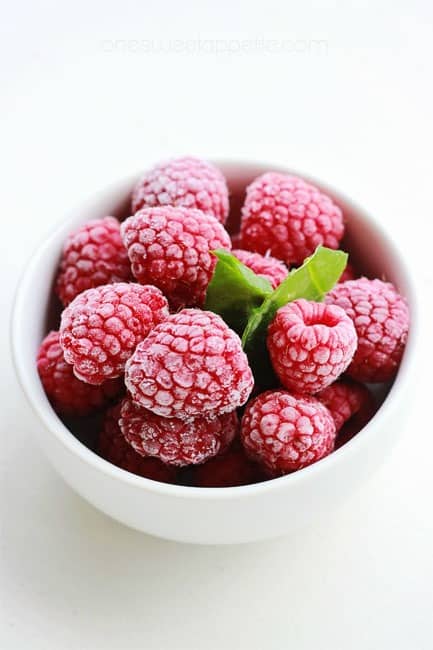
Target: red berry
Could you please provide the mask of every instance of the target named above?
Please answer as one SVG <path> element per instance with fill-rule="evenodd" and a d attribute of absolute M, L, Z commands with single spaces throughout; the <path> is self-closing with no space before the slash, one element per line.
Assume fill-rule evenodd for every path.
<path fill-rule="evenodd" d="M 236 258 L 258 275 L 262 276 L 270 282 L 273 289 L 274 289 L 288 276 L 288 270 L 284 263 L 268 255 L 264 256 L 258 253 L 255 253 L 239 249 L 236 249 L 231 252 Z"/>
<path fill-rule="evenodd" d="M 106 411 L 99 437 L 99 453 L 101 457 L 122 469 L 146 478 L 152 479 L 160 482 L 173 483 L 176 478 L 176 471 L 173 467 L 166 465 L 156 458 L 148 457 L 144 457 L 136 452 L 130 444 L 125 439 L 119 427 L 120 410 L 121 402 Z"/>
<path fill-rule="evenodd" d="M 328 409 L 315 398 L 303 396 L 296 396 L 281 390 L 264 392 L 248 404 L 241 422 L 241 438 L 248 456 L 265 467 L 272 476 L 290 473 L 307 466 L 326 456 L 333 450 L 336 432 L 334 421 Z"/>
<path fill-rule="evenodd" d="M 122 403 L 119 424 L 126 441 L 140 454 L 159 458 L 162 462 L 180 467 L 193 464 L 199 464 L 216 455 L 232 441 L 238 430 L 239 422 L 235 411 L 212 417 L 199 416 L 185 421 L 175 417 L 168 418 L 158 415 L 140 407 L 129 398 L 125 398 Z"/>
<path fill-rule="evenodd" d="M 62 314 L 60 330 L 60 341 L 66 361 L 73 365 L 74 373 L 78 378 L 90 384 L 98 385 L 109 379 L 121 376 L 124 371 L 125 364 L 139 342 L 144 339 L 154 326 L 168 316 L 168 304 L 162 293 L 155 286 L 144 286 L 132 283 L 116 283 L 87 290 L 75 298 Z"/>
<path fill-rule="evenodd" d="M 350 376 L 356 380 L 370 382 L 384 382 L 393 379 L 398 369 L 404 350 L 407 338 L 409 326 L 409 313 L 406 301 L 397 291 L 391 283 L 384 282 L 378 279 L 370 280 L 365 277 L 337 285 L 326 297 L 326 303 L 341 307 L 353 321 L 358 337 L 358 347 L 353 359 L 347 371 Z"/>
<path fill-rule="evenodd" d="M 342 274 L 339 280 L 339 283 L 342 283 L 346 281 L 353 280 L 357 277 L 357 274 L 353 265 L 349 262 L 348 262 L 345 269 Z"/>
<path fill-rule="evenodd" d="M 85 416 L 101 408 L 120 395 L 123 389 L 123 382 L 119 379 L 109 380 L 98 386 L 92 386 L 81 381 L 75 377 L 72 366 L 66 363 L 59 340 L 59 332 L 51 331 L 44 339 L 40 346 L 37 357 L 37 369 L 46 394 L 56 412 L 62 415 L 71 416 Z"/>
<path fill-rule="evenodd" d="M 137 184 L 133 191 L 132 198 L 132 212 L 134 213 L 141 208 L 170 205 L 179 207 L 196 208 L 209 215 L 214 216 L 220 223 L 225 223 L 229 210 L 228 191 L 225 179 L 220 170 L 211 163 L 191 157 L 183 157 L 159 164 L 146 173 Z"/>
<path fill-rule="evenodd" d="M 188 309 L 172 315 L 153 329 L 146 339 L 139 344 L 126 366 L 125 382 L 135 402 L 161 416 L 186 419 L 199 416 L 229 412 L 245 403 L 253 387 L 253 376 L 239 338 L 218 315 L 211 312 L 194 309 Z"/>
<path fill-rule="evenodd" d="M 344 232 L 343 215 L 339 207 L 325 194 L 317 188 L 297 177 L 270 171 L 260 176 L 251 183 L 247 189 L 245 202 L 242 210 L 241 233 L 242 248 L 264 254 L 269 251 L 273 256 L 282 260 L 289 266 L 302 263 L 305 258 L 313 253 L 317 246 L 321 244 L 330 248 L 337 249 Z"/>
<path fill-rule="evenodd" d="M 278 310 L 268 329 L 267 345 L 273 367 L 283 386 L 295 392 L 313 394 L 331 384 L 347 368 L 356 350 L 357 338 L 353 323 L 343 310 L 330 305 L 300 299 L 287 304 Z"/>
<path fill-rule="evenodd" d="M 337 435 L 345 424 L 356 417 L 356 421 L 359 431 L 369 420 L 373 416 L 375 409 L 375 404 L 373 396 L 366 386 L 349 379 L 342 379 L 335 382 L 315 395 L 329 410 L 335 422 Z"/>
<path fill-rule="evenodd" d="M 122 235 L 132 266 L 133 275 L 142 284 L 151 283 L 160 288 L 174 307 L 201 305 L 205 299 L 207 287 L 212 277 L 217 261 L 211 251 L 220 248 L 231 249 L 230 237 L 222 225 L 213 217 L 194 209 L 167 206 L 141 210 L 124 222 L 121 228 Z"/>
<path fill-rule="evenodd" d="M 101 219 L 89 221 L 70 234 L 64 245 L 56 287 L 56 291 L 61 301 L 66 306 L 79 294 L 87 289 L 110 283 L 121 281 L 128 281 L 131 277 L 130 263 L 120 235 L 120 224 L 118 220 L 109 216 Z"/>
<path fill-rule="evenodd" d="M 240 249 L 241 247 L 241 237 L 240 233 L 235 233 L 237 234 L 231 234 L 230 239 L 231 237 L 232 248 L 235 249 Z"/>
<path fill-rule="evenodd" d="M 195 468 L 192 480 L 194 485 L 198 487 L 228 487 L 246 485 L 258 482 L 265 478 L 257 465 L 248 459 L 242 448 L 232 448 L 224 454 L 216 456 L 205 463 Z"/>

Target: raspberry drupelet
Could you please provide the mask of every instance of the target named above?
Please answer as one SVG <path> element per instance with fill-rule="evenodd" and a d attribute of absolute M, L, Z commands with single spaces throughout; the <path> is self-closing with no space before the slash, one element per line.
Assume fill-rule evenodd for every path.
<path fill-rule="evenodd" d="M 343 213 L 330 197 L 317 188 L 298 177 L 269 171 L 255 179 L 247 188 L 245 202 L 242 210 L 241 233 L 241 248 L 264 254 L 269 251 L 271 255 L 285 262 L 288 266 L 301 264 L 307 256 L 311 255 L 319 244 L 337 250 L 344 232 Z"/>
<path fill-rule="evenodd" d="M 60 341 L 66 361 L 72 365 L 75 376 L 90 384 L 99 385 L 108 379 L 118 377 L 123 374 L 126 361 L 132 354 L 138 343 L 144 339 L 154 326 L 166 318 L 169 314 L 167 301 L 159 289 L 153 286 L 145 286 L 134 283 L 114 283 L 87 290 L 75 298 L 62 313 L 60 331 Z"/>
<path fill-rule="evenodd" d="M 241 424 L 241 439 L 248 456 L 263 466 L 272 477 L 293 472 L 309 465 L 328 455 L 334 448 L 336 430 L 334 421 L 328 409 L 315 397 L 297 396 L 281 390 L 264 392 L 247 405 Z"/>
<path fill-rule="evenodd" d="M 145 456 L 155 457 L 165 463 L 180 467 L 202 463 L 225 450 L 237 433 L 239 428 L 239 421 L 235 411 L 211 417 L 200 416 L 187 420 L 183 420 L 176 417 L 168 418 L 158 415 L 140 407 L 129 398 L 125 398 L 122 402 L 119 423 L 120 428 L 126 440 L 136 452 Z"/>
<path fill-rule="evenodd" d="M 56 292 L 64 306 L 68 305 L 77 295 L 87 289 L 110 283 L 121 281 L 127 281 L 132 278 L 129 260 L 120 235 L 120 222 L 111 215 L 103 218 L 90 221 L 81 226 L 70 234 L 65 243 L 62 254 L 59 272 L 56 283 Z"/>
<path fill-rule="evenodd" d="M 187 419 L 199 416 L 221 414 L 232 411 L 246 402 L 252 390 L 254 382 L 252 373 L 238 335 L 228 327 L 221 317 L 211 312 L 197 309 L 186 309 L 168 317 L 165 321 L 156 326 L 138 346 L 126 365 L 125 382 L 133 400 L 145 408 L 161 416 Z"/>
<path fill-rule="evenodd" d="M 350 365 L 347 372 L 354 380 L 370 382 L 385 382 L 393 379 L 399 366 L 404 350 L 408 334 L 409 324 L 409 310 L 406 302 L 391 283 L 376 279 L 361 278 L 337 285 L 326 297 L 326 303 L 342 308 L 353 321 L 358 337 L 358 348 Z"/>
<path fill-rule="evenodd" d="M 153 284 L 162 290 L 174 308 L 202 305 L 205 299 L 207 287 L 212 277 L 217 261 L 217 257 L 210 252 L 215 249 L 231 249 L 231 240 L 224 228 L 214 217 L 192 208 L 166 206 L 162 207 L 142 209 L 123 223 L 121 229 L 123 240 L 128 252 L 135 278 L 142 284 Z"/>
<path fill-rule="evenodd" d="M 341 308 L 316 302 L 299 299 L 284 306 L 278 310 L 268 329 L 267 345 L 271 361 L 275 372 L 284 387 L 297 393 L 314 394 L 332 383 L 348 366 L 356 350 L 357 338 L 353 322 Z"/>
<path fill-rule="evenodd" d="M 262 276 L 269 281 L 274 290 L 288 275 L 288 270 L 284 263 L 270 256 L 239 249 L 236 249 L 231 252 L 236 258 L 258 275 Z"/>
<path fill-rule="evenodd" d="M 150 457 L 145 457 L 137 453 L 130 444 L 126 441 L 124 436 L 119 427 L 120 409 L 121 403 L 119 403 L 107 410 L 104 417 L 101 430 L 99 435 L 98 452 L 101 457 L 122 469 L 143 477 L 166 483 L 173 483 L 176 479 L 176 469 L 163 463 L 156 458 Z"/>
<path fill-rule="evenodd" d="M 209 215 L 214 216 L 220 223 L 225 223 L 229 210 L 228 188 L 224 177 L 218 168 L 209 162 L 192 157 L 182 157 L 158 164 L 144 175 L 139 181 L 132 192 L 132 214 L 142 208 L 171 205 L 198 209 Z"/>
<path fill-rule="evenodd" d="M 44 339 L 40 346 L 37 357 L 37 369 L 46 394 L 54 409 L 58 414 L 69 416 L 85 416 L 100 409 L 108 404 L 121 394 L 123 390 L 123 383 L 119 378 L 106 381 L 99 386 L 93 386 L 81 381 L 74 375 L 72 366 L 65 361 L 62 349 L 59 340 L 59 332 L 51 331 Z"/>

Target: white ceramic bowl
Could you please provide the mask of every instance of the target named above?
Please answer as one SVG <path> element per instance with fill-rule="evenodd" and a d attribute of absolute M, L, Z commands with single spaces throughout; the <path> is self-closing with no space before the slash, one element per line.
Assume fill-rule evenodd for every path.
<path fill-rule="evenodd" d="M 328 187 L 324 187 L 343 208 L 347 217 L 347 234 L 343 244 L 364 273 L 392 280 L 409 300 L 412 322 L 408 344 L 398 375 L 379 411 L 363 430 L 349 442 L 323 460 L 294 474 L 250 486 L 227 488 L 197 488 L 164 484 L 136 476 L 120 469 L 100 458 L 72 435 L 50 406 L 39 380 L 35 363 L 37 349 L 48 328 L 53 301 L 50 295 L 62 245 L 69 232 L 82 222 L 108 214 L 126 215 L 131 187 L 135 179 L 130 179 L 109 189 L 81 206 L 41 245 L 26 268 L 17 292 L 12 321 L 12 344 L 16 370 L 24 392 L 39 422 L 35 423 L 34 432 L 52 464 L 70 486 L 97 508 L 126 525 L 153 535 L 184 542 L 218 544 L 246 542 L 279 536 L 303 526 L 336 506 L 346 496 L 361 485 L 388 455 L 402 426 L 405 398 L 414 379 L 414 354 L 417 335 L 417 317 L 414 291 L 408 268 L 378 224 L 348 200 Z M 239 205 L 244 187 L 257 175 L 274 167 L 241 163 L 220 164 L 228 179 L 234 203 Z"/>

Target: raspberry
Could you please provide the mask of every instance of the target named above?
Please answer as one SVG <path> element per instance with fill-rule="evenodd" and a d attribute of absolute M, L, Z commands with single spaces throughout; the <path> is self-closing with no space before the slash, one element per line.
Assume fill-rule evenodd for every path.
<path fill-rule="evenodd" d="M 121 402 L 106 411 L 99 437 L 99 455 L 109 462 L 125 470 L 143 477 L 166 483 L 173 483 L 176 478 L 176 470 L 172 467 L 166 465 L 157 459 L 149 457 L 144 457 L 136 452 L 126 440 L 122 433 L 118 423 L 120 416 L 120 412 Z"/>
<path fill-rule="evenodd" d="M 199 464 L 216 455 L 229 444 L 238 431 L 239 422 L 235 411 L 212 417 L 201 416 L 188 420 L 183 420 L 176 417 L 168 418 L 158 415 L 140 407 L 129 398 L 125 398 L 122 403 L 119 424 L 126 441 L 140 454 L 159 458 L 162 462 L 180 467 L 193 464 Z"/>
<path fill-rule="evenodd" d="M 239 338 L 218 315 L 208 311 L 189 309 L 172 315 L 156 327 L 138 346 L 126 366 L 125 382 L 135 402 L 161 416 L 186 419 L 209 414 L 215 415 L 231 411 L 245 403 L 253 387 L 253 376 Z"/>
<path fill-rule="evenodd" d="M 288 275 L 288 269 L 281 261 L 268 255 L 264 256 L 258 253 L 238 249 L 232 251 L 232 254 L 255 273 L 263 277 L 269 281 L 274 290 Z"/>
<path fill-rule="evenodd" d="M 232 248 L 235 249 L 240 249 L 241 245 L 241 237 L 240 233 L 235 233 L 237 234 L 231 234 L 230 239 L 231 237 Z"/>
<path fill-rule="evenodd" d="M 60 331 L 60 341 L 66 361 L 73 365 L 74 374 L 80 379 L 90 384 L 98 385 L 109 379 L 121 376 L 127 359 L 131 356 L 138 342 L 145 338 L 154 326 L 168 316 L 168 308 L 166 299 L 156 287 L 129 283 L 114 283 L 87 290 L 75 298 L 62 313 Z"/>
<path fill-rule="evenodd" d="M 186 306 L 201 305 L 205 299 L 207 287 L 212 277 L 218 259 L 210 251 L 219 248 L 231 249 L 230 237 L 222 225 L 213 217 L 194 209 L 167 206 L 141 210 L 124 222 L 121 228 L 122 235 L 132 266 L 133 274 L 140 283 L 152 283 L 161 289 L 175 308 Z"/>
<path fill-rule="evenodd" d="M 264 392 L 248 404 L 241 422 L 241 438 L 248 456 L 253 460 L 263 465 L 270 474 L 274 476 L 295 471 L 313 463 L 327 455 L 333 450 L 336 432 L 334 420 L 327 408 L 315 398 L 296 396 L 282 390 Z"/>
<path fill-rule="evenodd" d="M 317 246 L 321 244 L 337 250 L 344 231 L 342 211 L 328 196 L 312 185 L 297 177 L 273 172 L 269 172 L 260 176 L 251 183 L 247 189 L 245 202 L 242 210 L 241 233 L 242 248 L 264 254 L 268 251 L 274 256 L 284 261 L 288 266 L 302 263 L 305 258 L 313 253 Z"/>
<path fill-rule="evenodd" d="M 321 390 L 333 382 L 347 368 L 356 350 L 357 338 L 353 323 L 343 310 L 330 305 L 300 299 L 287 304 L 278 310 L 268 329 L 267 345 L 274 370 L 284 387 L 299 393 L 313 394 Z"/>
<path fill-rule="evenodd" d="M 123 382 L 119 379 L 109 380 L 98 386 L 92 386 L 81 381 L 74 376 L 72 366 L 65 361 L 59 339 L 59 332 L 51 331 L 44 339 L 40 346 L 37 357 L 37 369 L 46 394 L 56 412 L 68 416 L 84 416 L 105 406 L 123 391 Z"/>
<path fill-rule="evenodd" d="M 59 272 L 56 283 L 56 291 L 63 305 L 67 306 L 77 295 L 87 289 L 114 282 L 131 280 L 131 271 L 128 256 L 120 235 L 120 223 L 113 217 L 108 216 L 100 219 L 89 221 L 70 234 L 65 243 L 62 254 Z"/>
<path fill-rule="evenodd" d="M 229 208 L 228 191 L 225 179 L 219 169 L 210 163 L 193 157 L 183 157 L 159 164 L 145 174 L 136 185 L 132 194 L 132 209 L 133 213 L 144 207 L 167 206 L 167 205 L 190 208 L 196 208 L 224 223 L 227 219 Z"/>
<path fill-rule="evenodd" d="M 336 305 L 345 310 L 348 316 L 353 320 L 358 337 L 358 347 L 353 359 L 347 371 L 350 376 L 358 381 L 377 382 L 383 382 L 391 380 L 397 372 L 403 353 L 407 338 L 409 326 L 409 313 L 406 301 L 397 291 L 392 284 L 378 279 L 370 280 L 365 277 L 337 285 L 326 297 L 326 302 L 331 305 Z"/>
<path fill-rule="evenodd" d="M 346 281 L 353 280 L 357 277 L 357 274 L 354 267 L 353 266 L 350 262 L 348 262 L 345 269 L 342 274 L 339 280 L 339 283 L 342 283 Z"/>
<path fill-rule="evenodd" d="M 329 410 L 335 422 L 337 435 L 345 424 L 356 417 L 356 426 L 360 429 L 370 420 L 374 413 L 375 407 L 374 399 L 367 387 L 357 382 L 347 379 L 342 379 L 335 382 L 318 393 L 316 396 Z"/>
<path fill-rule="evenodd" d="M 243 449 L 239 448 L 232 448 L 224 454 L 216 456 L 205 463 L 195 468 L 192 480 L 194 485 L 198 487 L 228 487 L 246 485 L 258 482 L 264 478 L 261 473 L 258 466 L 248 459 Z"/>

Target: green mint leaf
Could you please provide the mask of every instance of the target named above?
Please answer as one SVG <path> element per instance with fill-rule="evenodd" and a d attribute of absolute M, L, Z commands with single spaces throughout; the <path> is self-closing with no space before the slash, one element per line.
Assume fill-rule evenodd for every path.
<path fill-rule="evenodd" d="M 264 278 L 257 275 L 226 250 L 220 249 L 211 252 L 219 259 L 208 287 L 204 308 L 220 315 L 228 325 L 241 335 L 253 310 L 261 305 L 266 298 L 273 292 L 270 282 Z"/>
<path fill-rule="evenodd" d="M 242 342 L 257 381 L 265 387 L 273 385 L 274 377 L 266 346 L 266 336 L 268 327 L 278 309 L 288 303 L 299 298 L 303 298 L 308 300 L 321 301 L 329 290 L 335 285 L 346 267 L 348 256 L 345 252 L 333 250 L 319 246 L 313 255 L 306 259 L 300 267 L 292 271 L 284 281 L 258 306 L 252 311 L 242 337 Z"/>

